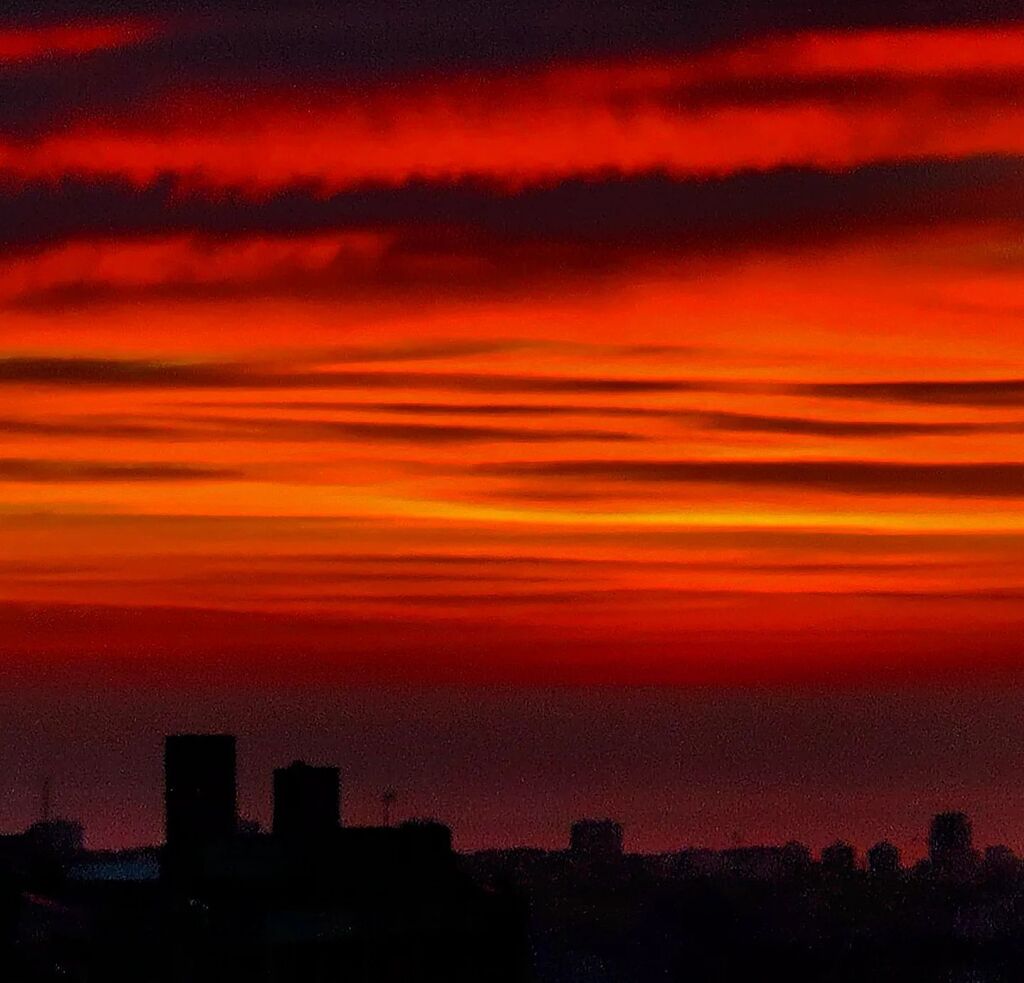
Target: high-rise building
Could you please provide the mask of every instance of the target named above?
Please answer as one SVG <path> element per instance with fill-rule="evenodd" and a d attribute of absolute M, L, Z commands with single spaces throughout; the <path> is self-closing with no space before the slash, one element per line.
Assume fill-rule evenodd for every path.
<path fill-rule="evenodd" d="M 929 836 L 929 857 L 935 868 L 945 871 L 961 871 L 969 867 L 974 859 L 971 822 L 963 812 L 947 812 L 936 815 L 932 821 Z"/>
<path fill-rule="evenodd" d="M 168 847 L 175 850 L 200 848 L 231 836 L 236 832 L 237 816 L 236 783 L 236 744 L 234 736 L 218 734 L 185 734 L 168 736 L 165 742 L 165 780 L 166 836 Z"/>
<path fill-rule="evenodd" d="M 322 837 L 337 829 L 341 821 L 340 798 L 340 777 L 338 768 L 314 766 L 296 760 L 289 767 L 275 769 L 273 781 L 274 802 L 273 811 L 273 835 L 295 838 Z"/>

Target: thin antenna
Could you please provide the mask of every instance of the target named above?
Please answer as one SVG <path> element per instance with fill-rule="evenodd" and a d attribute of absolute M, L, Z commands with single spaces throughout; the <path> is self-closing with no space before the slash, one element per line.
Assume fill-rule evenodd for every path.
<path fill-rule="evenodd" d="M 41 798 L 41 813 L 40 818 L 43 823 L 50 823 L 52 818 L 52 777 L 48 776 L 43 779 Z"/>
<path fill-rule="evenodd" d="M 383 792 L 381 798 L 383 814 L 383 823 L 384 827 L 390 827 L 391 823 L 391 808 L 396 800 L 396 794 L 394 788 L 386 788 Z"/>

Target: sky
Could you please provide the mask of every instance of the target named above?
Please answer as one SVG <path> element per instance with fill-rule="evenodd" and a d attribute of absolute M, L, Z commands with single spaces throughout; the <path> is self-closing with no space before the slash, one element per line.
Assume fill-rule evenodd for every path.
<path fill-rule="evenodd" d="M 397 812 L 451 821 L 459 847 L 562 842 L 574 817 L 614 814 L 635 849 L 848 837 L 863 847 L 884 835 L 917 854 L 932 811 L 967 807 L 981 839 L 1024 847 L 1024 799 L 1013 792 L 1024 758 L 1020 736 L 1024 435 L 1024 25 L 1015 2 L 553 4 L 267 2 L 260 5 L 13 0 L 0 15 L 0 694 L 0 829 L 18 829 L 36 814 L 43 775 L 53 775 L 58 807 L 83 819 L 97 847 L 160 838 L 160 739 L 165 732 L 205 728 L 239 733 L 243 807 L 265 821 L 271 767 L 304 756 L 342 765 L 350 820 L 375 822 L 381 788 L 398 789 Z"/>

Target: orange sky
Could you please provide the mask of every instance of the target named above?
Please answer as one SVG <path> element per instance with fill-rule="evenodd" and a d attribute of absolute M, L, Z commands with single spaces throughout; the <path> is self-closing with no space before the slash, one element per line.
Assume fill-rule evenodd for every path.
<path fill-rule="evenodd" d="M 46 682 L 48 665 L 132 687 L 155 671 L 268 681 L 708 684 L 1013 678 L 1023 611 L 1024 358 L 1024 211 L 1024 27 L 1004 26 L 799 30 L 670 53 L 580 55 L 513 66 L 443 66 L 381 78 L 209 80 L 172 73 L 125 105 L 93 88 L 26 122 L 0 116 L 0 612 L 14 685 Z M 57 74 L 110 81 L 114 65 L 197 29 L 177 20 L 0 29 L 0 84 Z"/>

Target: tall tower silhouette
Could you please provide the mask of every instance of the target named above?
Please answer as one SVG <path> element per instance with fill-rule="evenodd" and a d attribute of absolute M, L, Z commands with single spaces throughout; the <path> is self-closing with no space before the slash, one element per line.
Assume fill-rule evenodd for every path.
<path fill-rule="evenodd" d="M 236 772 L 236 745 L 234 736 L 185 734 L 166 737 L 165 746 L 165 793 L 167 846 L 174 851 L 198 849 L 235 834 L 237 821 Z"/>

